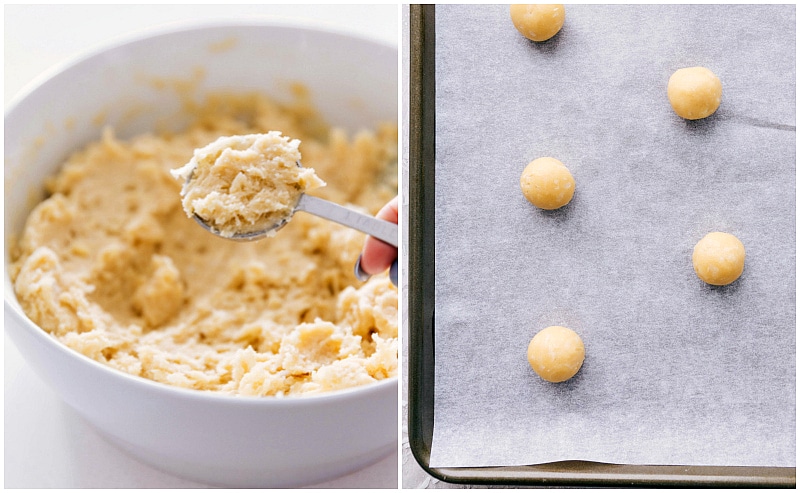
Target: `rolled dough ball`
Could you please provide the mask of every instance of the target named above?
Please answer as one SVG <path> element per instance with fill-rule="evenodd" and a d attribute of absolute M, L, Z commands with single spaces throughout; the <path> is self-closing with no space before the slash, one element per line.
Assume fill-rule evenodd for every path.
<path fill-rule="evenodd" d="M 692 258 L 694 269 L 698 277 L 708 284 L 720 286 L 730 284 L 740 277 L 744 269 L 745 255 L 745 248 L 741 241 L 732 234 L 720 232 L 713 232 L 708 234 L 695 245 Z"/>
<path fill-rule="evenodd" d="M 557 34 L 563 26 L 565 17 L 565 11 L 564 6 L 559 4 L 535 5 L 513 4 L 510 8 L 511 19 L 517 30 L 527 38 L 533 41 L 539 42 L 548 40 Z"/>
<path fill-rule="evenodd" d="M 568 328 L 561 326 L 551 326 L 542 330 L 534 336 L 528 347 L 527 355 L 530 366 L 540 377 L 547 381 L 556 383 L 565 381 L 573 377 L 579 370 L 583 363 L 585 355 L 584 345 L 578 334 Z"/>
<path fill-rule="evenodd" d="M 557 159 L 549 157 L 543 157 L 531 161 L 524 170 L 520 179 L 520 185 L 523 193 L 527 200 L 537 207 L 547 210 L 557 209 L 564 206 L 570 202 L 574 194 L 575 186 L 575 181 L 572 175 L 565 165 Z"/>
<path fill-rule="evenodd" d="M 722 91 L 722 85 L 720 79 L 710 70 L 704 67 L 691 67 L 677 70 L 669 79 L 667 91 L 669 100 L 675 113 L 684 119 L 693 120 L 705 118 L 713 114 L 720 106 Z"/>

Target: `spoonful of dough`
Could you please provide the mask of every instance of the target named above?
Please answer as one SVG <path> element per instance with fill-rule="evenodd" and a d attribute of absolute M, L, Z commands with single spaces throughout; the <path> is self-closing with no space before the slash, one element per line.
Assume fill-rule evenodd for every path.
<path fill-rule="evenodd" d="M 185 181 L 181 192 L 183 208 L 187 215 L 213 234 L 233 240 L 249 241 L 271 236 L 290 221 L 295 211 L 304 211 L 365 233 L 396 247 L 398 243 L 397 225 L 304 193 L 326 185 L 312 169 L 303 167 L 300 163 L 299 140 L 286 137 L 276 130 L 264 134 L 221 137 L 207 146 L 195 150 L 192 158 L 186 165 L 171 171 L 172 175 Z"/>

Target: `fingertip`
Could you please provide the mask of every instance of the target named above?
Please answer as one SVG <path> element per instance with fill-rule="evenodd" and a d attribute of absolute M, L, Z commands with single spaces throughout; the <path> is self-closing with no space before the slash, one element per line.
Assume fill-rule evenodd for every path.
<path fill-rule="evenodd" d="M 354 274 L 357 279 L 361 281 L 367 281 L 371 277 L 369 273 L 365 272 L 362 266 L 362 255 L 359 255 L 356 261 L 354 269 Z"/>
<path fill-rule="evenodd" d="M 361 265 L 364 271 L 373 275 L 384 271 L 390 267 L 392 263 L 397 257 L 397 248 L 371 237 L 368 237 L 365 242 L 361 257 Z"/>

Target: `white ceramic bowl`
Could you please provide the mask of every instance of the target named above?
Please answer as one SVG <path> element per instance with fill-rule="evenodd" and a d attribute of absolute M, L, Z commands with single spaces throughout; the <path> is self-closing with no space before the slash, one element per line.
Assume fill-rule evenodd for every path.
<path fill-rule="evenodd" d="M 200 68 L 204 75 L 198 87 L 201 92 L 259 90 L 278 99 L 288 98 L 290 82 L 301 82 L 309 88 L 315 104 L 330 123 L 354 130 L 397 118 L 397 48 L 333 32 L 291 26 L 232 22 L 186 26 L 123 42 L 88 55 L 55 72 L 13 102 L 5 116 L 5 328 L 28 363 L 53 390 L 109 440 L 137 458 L 160 469 L 199 482 L 230 487 L 288 487 L 324 481 L 368 465 L 397 449 L 398 384 L 395 378 L 362 387 L 317 396 L 285 399 L 230 397 L 175 388 L 113 370 L 63 346 L 28 319 L 17 302 L 8 276 L 9 244 L 18 235 L 30 210 L 40 198 L 45 177 L 52 176 L 69 153 L 98 138 L 104 124 L 113 124 L 119 136 L 126 137 L 152 129 L 158 121 L 180 126 L 179 103 L 173 92 L 154 86 L 153 80 L 189 79 Z"/>

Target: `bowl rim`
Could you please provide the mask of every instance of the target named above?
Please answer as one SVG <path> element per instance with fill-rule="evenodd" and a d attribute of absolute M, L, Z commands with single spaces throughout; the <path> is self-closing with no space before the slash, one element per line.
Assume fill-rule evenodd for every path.
<path fill-rule="evenodd" d="M 354 387 L 333 390 L 311 395 L 261 396 L 241 395 L 179 387 L 128 373 L 95 360 L 65 345 L 28 318 L 19 305 L 8 268 L 9 255 L 5 255 L 4 272 L 8 289 L 4 289 L 4 305 L 5 317 L 12 316 L 14 322 L 20 325 L 40 342 L 83 364 L 104 372 L 142 391 L 151 392 L 168 397 L 190 400 L 210 401 L 222 404 L 250 407 L 314 406 L 361 397 L 368 398 L 374 394 L 382 394 L 394 388 L 397 394 L 399 379 L 398 375 Z M 22 87 L 10 100 L 4 111 L 4 121 L 13 114 L 20 104 L 52 79 L 82 63 L 108 52 L 133 44 L 165 36 L 212 29 L 271 28 L 302 32 L 311 32 L 373 45 L 399 53 L 398 47 L 377 38 L 356 34 L 320 21 L 249 16 L 214 19 L 196 19 L 171 22 L 113 37 L 106 41 L 80 51 L 47 68 Z M 12 245 L 11 239 L 7 238 L 3 245 L 7 254 Z M 30 369 L 37 373 L 30 365 L 23 354 L 22 358 Z"/>
<path fill-rule="evenodd" d="M 86 48 L 66 57 L 59 62 L 45 69 L 24 85 L 9 101 L 4 110 L 4 120 L 23 101 L 48 81 L 80 64 L 105 52 L 122 48 L 125 46 L 160 37 L 211 29 L 238 28 L 267 28 L 284 29 L 292 31 L 304 31 L 344 38 L 374 45 L 394 51 L 399 54 L 399 47 L 378 38 L 350 32 L 337 26 L 310 19 L 292 19 L 252 16 L 234 16 L 212 20 L 208 19 L 193 19 L 170 22 L 112 37 L 105 41 Z"/>

